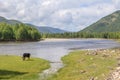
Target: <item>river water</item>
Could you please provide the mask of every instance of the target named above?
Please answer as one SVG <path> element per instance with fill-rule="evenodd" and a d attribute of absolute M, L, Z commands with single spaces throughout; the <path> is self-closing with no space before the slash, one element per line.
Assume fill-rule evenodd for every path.
<path fill-rule="evenodd" d="M 44 71 L 42 75 L 47 74 L 49 72 L 55 73 L 58 69 L 62 67 L 64 65 L 61 62 L 61 57 L 63 57 L 63 56 L 68 54 L 69 52 L 70 51 L 76 49 L 102 49 L 109 48 L 120 47 L 120 44 L 112 40 L 100 39 L 65 39 L 67 40 L 62 40 L 56 41 L 58 40 L 52 41 L 48 41 L 44 40 L 46 41 L 32 42 L 1 42 L 0 45 L 0 54 L 7 55 L 17 55 L 22 56 L 23 53 L 28 52 L 26 53 L 31 53 L 32 57 L 37 57 L 45 59 L 50 61 L 51 63 L 51 68 L 47 70 Z"/>

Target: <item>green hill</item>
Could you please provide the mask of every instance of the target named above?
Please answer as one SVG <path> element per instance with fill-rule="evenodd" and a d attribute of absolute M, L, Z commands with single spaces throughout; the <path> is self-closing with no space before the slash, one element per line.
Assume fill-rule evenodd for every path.
<path fill-rule="evenodd" d="M 0 16 L 0 23 L 4 22 L 5 23 L 14 25 L 17 24 L 22 24 L 20 23 L 25 24 L 29 26 L 37 28 L 41 33 L 63 33 L 68 31 L 66 31 L 58 28 L 54 28 L 47 26 L 38 26 L 28 23 L 24 23 L 20 21 L 12 19 L 7 19 L 4 17 Z"/>
<path fill-rule="evenodd" d="M 81 32 L 119 32 L 120 30 L 120 10 L 118 11 L 117 11 L 109 15 L 102 18 L 98 21 L 94 23 L 86 28 L 80 31 Z"/>
<path fill-rule="evenodd" d="M 0 22 L 4 22 L 8 24 L 20 24 L 23 23 L 17 20 L 13 20 L 11 19 L 9 20 L 1 16 L 0 17 Z"/>

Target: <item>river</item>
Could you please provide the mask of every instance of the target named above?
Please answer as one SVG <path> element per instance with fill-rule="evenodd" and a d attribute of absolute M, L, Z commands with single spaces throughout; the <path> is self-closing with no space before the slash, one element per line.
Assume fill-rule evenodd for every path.
<path fill-rule="evenodd" d="M 112 40 L 100 39 L 68 39 L 64 40 L 49 40 L 34 42 L 1 42 L 0 45 L 0 54 L 7 55 L 17 55 L 22 56 L 23 53 L 28 52 L 26 53 L 31 53 L 32 57 L 37 57 L 45 59 L 50 61 L 51 63 L 51 68 L 47 70 L 44 71 L 42 75 L 43 75 L 54 73 L 60 68 L 64 65 L 62 64 L 61 60 L 61 56 L 62 58 L 63 56 L 68 54 L 71 50 L 80 49 L 102 49 L 109 48 L 120 47 L 120 44 Z"/>

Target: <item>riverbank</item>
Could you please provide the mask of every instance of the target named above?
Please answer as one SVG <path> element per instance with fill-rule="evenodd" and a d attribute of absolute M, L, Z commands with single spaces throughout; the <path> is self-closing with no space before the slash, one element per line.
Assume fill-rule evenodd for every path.
<path fill-rule="evenodd" d="M 65 65 L 61 62 L 61 57 L 62 57 L 69 54 L 70 49 L 74 48 L 77 49 L 100 49 L 113 48 L 118 46 L 120 45 L 112 40 L 101 40 L 103 39 L 99 40 L 95 39 L 96 40 L 92 39 L 70 39 L 65 41 L 61 41 L 61 38 L 59 42 L 59 40 L 57 41 L 52 42 L 52 41 L 45 42 L 45 41 L 36 42 L 20 43 L 2 43 L 0 44 L 1 46 L 0 50 L 2 54 L 7 55 L 21 55 L 25 52 L 30 52 L 32 56 L 42 58 L 48 60 L 49 60 L 51 68 L 50 66 L 50 68 L 43 71 L 43 76 L 48 77 L 49 73 L 51 76 L 51 71 L 53 75 L 55 73 L 61 68 L 63 68 L 61 67 Z M 42 79 L 46 80 L 48 79 L 44 79 L 44 77 Z M 41 75 L 39 75 L 40 77 L 41 80 Z"/>
<path fill-rule="evenodd" d="M 45 38 L 40 40 L 47 41 L 62 41 L 75 40 L 80 40 L 89 39 L 93 40 L 91 39 L 96 40 L 103 40 L 103 38 Z M 105 38 L 105 40 L 106 40 L 106 39 Z M 109 40 L 110 40 L 110 39 L 109 38 Z"/>
<path fill-rule="evenodd" d="M 57 73 L 51 77 L 48 78 L 48 80 L 107 80 L 112 72 L 116 69 L 119 65 L 118 61 L 120 57 L 120 53 L 119 55 L 120 50 L 118 49 L 100 49 L 102 50 L 97 50 L 81 51 L 76 51 L 72 52 L 69 54 L 63 57 L 62 60 L 65 65 L 63 68 L 58 71 L 58 73 Z M 114 80 L 116 79 L 112 79 L 110 80 Z"/>
<path fill-rule="evenodd" d="M 21 57 L 17 56 L 0 55 L 0 80 L 4 80 L 2 79 L 7 80 L 38 80 L 39 76 L 39 72 L 40 73 L 44 70 L 49 68 L 50 66 L 49 62 L 46 60 L 38 58 L 32 58 L 29 60 L 23 61 Z"/>
<path fill-rule="evenodd" d="M 72 39 L 62 38 L 44 38 L 46 39 L 42 39 L 42 41 L 48 42 L 61 41 L 68 41 Z"/>

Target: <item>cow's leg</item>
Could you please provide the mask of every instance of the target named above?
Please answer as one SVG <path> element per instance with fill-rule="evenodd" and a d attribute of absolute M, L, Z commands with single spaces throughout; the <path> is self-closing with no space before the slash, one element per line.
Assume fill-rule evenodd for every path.
<path fill-rule="evenodd" d="M 28 60 L 30 60 L 30 56 L 28 56 Z"/>
<path fill-rule="evenodd" d="M 23 57 L 23 62 L 25 59 L 25 57 Z"/>
<path fill-rule="evenodd" d="M 30 61 L 30 54 L 28 54 L 28 58 Z"/>

